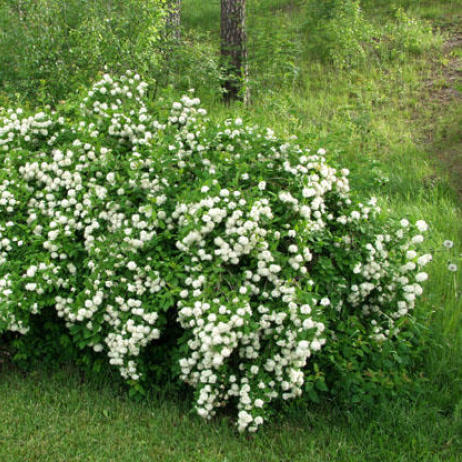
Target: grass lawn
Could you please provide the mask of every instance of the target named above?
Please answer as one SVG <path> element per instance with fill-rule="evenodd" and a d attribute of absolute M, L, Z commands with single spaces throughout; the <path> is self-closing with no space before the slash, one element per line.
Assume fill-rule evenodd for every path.
<path fill-rule="evenodd" d="M 326 146 L 332 160 L 350 168 L 353 187 L 363 195 L 375 195 L 390 213 L 401 217 L 426 220 L 431 225 L 427 247 L 434 256 L 424 294 L 418 305 L 430 332 L 425 362 L 416 373 L 425 384 L 414 398 L 398 398 L 367 408 L 352 405 L 348 408 L 329 403 L 308 407 L 295 402 L 279 419 L 251 437 L 238 435 L 225 413 L 208 424 L 191 412 L 188 399 L 170 394 L 154 396 L 142 402 L 133 402 L 109 380 L 85 379 L 72 367 L 49 371 L 39 368 L 25 373 L 0 361 L 0 461 L 8 461 L 263 461 L 458 461 L 462 453 L 462 260 L 462 106 L 461 102 L 462 42 L 462 1 L 393 1 L 393 5 L 406 7 L 410 15 L 431 22 L 437 42 L 431 50 L 391 62 L 368 62 L 357 68 L 339 70 L 306 54 L 298 1 L 249 1 L 250 76 L 252 83 L 252 105 L 244 108 L 240 103 L 223 108 L 218 97 L 205 85 L 196 89 L 209 112 L 220 118 L 238 115 L 284 134 L 297 134 L 303 142 Z M 218 49 L 219 1 L 183 0 L 183 20 L 186 37 L 202 36 L 204 50 Z M 379 28 L 393 12 L 389 1 L 364 1 L 365 15 Z M 449 273 L 447 264 L 458 261 L 459 272 Z M 454 248 L 448 251 L 442 247 L 443 240 L 454 240 Z"/>
<path fill-rule="evenodd" d="M 438 404 L 418 399 L 414 403 L 400 400 L 379 404 L 373 409 L 352 408 L 348 410 L 328 405 L 307 410 L 294 404 L 286 417 L 280 419 L 279 423 L 269 424 L 257 434 L 249 437 L 237 434 L 226 416 L 221 416 L 208 424 L 189 411 L 190 407 L 180 398 L 154 396 L 145 402 L 139 403 L 128 400 L 109 384 L 90 380 L 82 382 L 78 373 L 70 368 L 51 373 L 41 370 L 35 370 L 25 376 L 16 370 L 2 370 L 0 421 L 0 460 L 5 462 L 30 461 L 205 461 L 288 461 L 409 461 L 458 460 L 462 445 L 459 435 L 462 430 L 462 409 L 459 404 L 458 416 L 450 412 L 444 413 Z"/>

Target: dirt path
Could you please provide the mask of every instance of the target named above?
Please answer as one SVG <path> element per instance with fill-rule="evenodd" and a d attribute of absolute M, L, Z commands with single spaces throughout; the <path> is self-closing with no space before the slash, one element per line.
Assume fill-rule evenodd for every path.
<path fill-rule="evenodd" d="M 452 28 L 448 30 L 450 38 L 444 44 L 444 56 L 438 75 L 430 83 L 430 99 L 434 106 L 432 129 L 428 141 L 431 145 L 430 150 L 438 159 L 442 171 L 447 174 L 462 203 L 462 34 L 458 28 Z M 441 66 L 443 79 L 441 79 Z"/>

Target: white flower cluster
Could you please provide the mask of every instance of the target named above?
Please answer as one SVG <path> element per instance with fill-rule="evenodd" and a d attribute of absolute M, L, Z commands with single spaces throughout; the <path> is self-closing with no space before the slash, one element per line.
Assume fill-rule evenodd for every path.
<path fill-rule="evenodd" d="M 44 112 L 39 112 L 32 116 L 26 117 L 23 116 L 23 110 L 19 108 L 16 110 L 9 109 L 7 112 L 7 117 L 4 117 L 0 129 L 0 148 L 5 152 L 9 151 L 10 147 L 21 140 L 28 142 L 35 142 L 42 138 L 47 137 L 49 134 L 50 129 L 56 123 L 52 120 L 50 120 Z"/>
<path fill-rule="evenodd" d="M 56 115 L 47 116 L 43 113 L 21 119 L 21 112 L 8 112 L 3 119 L 1 132 L 11 145 L 2 162 L 2 177 L 0 189 L 0 209 L 5 222 L 0 225 L 1 281 L 5 287 L 0 296 L 0 302 L 7 308 L 0 312 L 7 329 L 27 332 L 26 320 L 17 319 L 15 304 L 33 315 L 49 303 L 50 293 L 58 314 L 77 335 L 85 338 L 87 345 L 100 352 L 106 346 L 110 363 L 119 367 L 122 376 L 137 381 L 139 376 L 135 359 L 151 340 L 159 338 L 157 297 L 166 285 L 155 267 L 159 265 L 145 250 L 155 238 L 163 213 L 161 206 L 165 201 L 164 189 L 169 182 L 157 175 L 136 148 L 150 137 L 138 124 L 133 130 L 130 120 L 125 120 L 126 132 L 116 132 L 103 124 L 110 110 L 116 118 L 122 102 L 119 98 L 136 98 L 140 106 L 136 120 L 141 120 L 146 111 L 140 99 L 146 86 L 137 76 L 129 74 L 116 81 L 106 75 L 93 88 L 81 107 L 85 113 L 93 95 L 110 95 L 116 100 L 110 106 L 95 99 L 91 106 L 95 122 L 87 123 L 83 121 L 64 130 L 56 120 Z M 108 133 L 117 139 L 129 138 L 132 146 L 124 160 L 119 159 L 112 149 L 95 140 L 103 127 L 105 131 L 101 141 L 110 143 Z M 37 146 L 37 135 L 48 136 L 47 146 L 58 144 L 63 137 L 71 137 L 64 147 L 51 147 L 48 152 Z M 12 283 L 10 265 L 17 265 L 22 256 L 33 264 L 18 273 Z M 29 295 L 25 301 L 18 302 L 18 294 L 24 291 Z M 30 149 L 29 155 L 23 157 L 21 151 L 25 143 Z M 128 167 L 120 170 L 120 161 Z M 137 133 L 137 139 L 126 134 Z"/>
<path fill-rule="evenodd" d="M 106 75 L 94 85 L 78 107 L 78 120 L 65 120 L 57 112 L 26 117 L 20 110 L 0 113 L 0 144 L 5 152 L 0 161 L 0 329 L 26 333 L 32 316 L 38 316 L 44 308 L 54 306 L 78 345 L 104 353 L 130 384 L 146 381 L 146 357 L 141 354 L 154 340 L 162 341 L 168 313 L 173 315 L 185 334 L 178 339 L 180 378 L 195 387 L 197 414 L 208 419 L 230 401 L 238 403 L 237 429 L 255 431 L 270 415 L 272 400 L 294 398 L 302 393 L 311 356 L 322 353 L 322 347 L 336 336 L 336 323 L 349 312 L 360 318 L 372 342 L 381 343 L 399 335 L 401 318 L 408 316 L 427 276 L 421 269 L 432 257 L 416 253 L 427 225 L 419 220 L 414 226 L 404 219 L 398 228 L 383 229 L 375 221 L 379 211 L 374 198 L 368 204 L 353 204 L 349 194 L 348 170 L 329 167 L 322 149 L 314 153 L 294 143 L 280 143 L 272 131 L 248 126 L 240 119 L 210 124 L 197 98 L 186 95 L 166 108 L 162 100 L 154 110 L 145 100 L 146 86 L 137 74 L 130 72 L 118 79 Z"/>
<path fill-rule="evenodd" d="M 415 273 L 430 262 L 432 258 L 430 254 L 419 255 L 410 247 L 424 240 L 420 234 L 410 237 L 411 229 L 407 220 L 401 220 L 402 228 L 398 229 L 395 236 L 401 243 L 399 250 L 402 260 L 401 265 L 393 266 L 390 262 L 390 252 L 396 252 L 396 242 L 390 234 L 377 234 L 374 241 L 364 244 L 362 260 L 355 265 L 353 271 L 363 282 L 351 284 L 348 302 L 354 307 L 360 307 L 364 315 L 371 318 L 371 322 L 373 326 L 372 336 L 378 341 L 383 341 L 392 336 L 399 334 L 398 320 L 405 316 L 415 305 L 416 298 L 422 294 L 423 290 L 420 284 L 428 278 L 427 273 L 422 271 Z M 416 228 L 421 231 L 426 230 L 427 226 L 423 221 L 417 221 Z M 390 308 L 384 311 L 384 307 Z"/>
<path fill-rule="evenodd" d="M 264 226 L 274 218 L 268 199 L 258 199 L 252 204 L 241 198 L 241 192 L 221 189 L 215 184 L 216 196 L 209 195 L 198 202 L 179 204 L 172 216 L 178 221 L 180 235 L 186 235 L 175 245 L 192 260 L 184 267 L 188 274 L 181 295 L 184 300 L 179 302 L 179 319 L 183 328 L 191 331 L 192 338 L 187 342 L 192 354 L 180 360 L 182 378 L 199 390 L 197 408 L 199 415 L 209 418 L 214 415 L 216 407 L 224 406 L 231 397 L 237 397 L 239 413 L 238 429 L 255 431 L 264 419 L 263 406 L 278 397 L 287 399 L 300 395 L 304 381 L 303 369 L 312 351 L 317 351 L 325 341 L 321 336 L 325 325 L 311 318 L 312 308 L 316 314 L 314 298 L 311 305 L 302 304 L 297 295 L 297 285 L 284 277 L 285 254 L 269 248 L 276 232 Z M 227 266 L 239 275 L 231 291 L 226 287 L 212 288 L 203 273 L 209 268 L 216 268 L 219 275 Z M 312 257 L 307 247 L 297 254 L 298 246 L 291 244 L 297 261 L 290 264 L 303 274 L 308 271 L 301 265 Z M 237 357 L 239 376 L 227 374 L 227 360 L 233 355 Z M 213 294 L 217 291 L 229 293 L 229 297 L 216 298 Z"/>

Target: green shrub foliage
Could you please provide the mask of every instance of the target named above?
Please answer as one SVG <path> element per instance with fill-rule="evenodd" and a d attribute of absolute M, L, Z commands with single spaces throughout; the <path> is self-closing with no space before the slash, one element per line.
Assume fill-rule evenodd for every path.
<path fill-rule="evenodd" d="M 162 56 L 160 48 L 162 34 L 165 28 L 165 0 L 128 0 L 122 1 L 100 0 L 5 0 L 0 3 L 0 91 L 4 91 L 9 98 L 24 97 L 29 101 L 53 104 L 65 98 L 68 93 L 82 86 L 87 87 L 104 62 L 110 72 L 122 72 L 129 68 L 136 68 L 146 75 L 152 75 L 159 67 Z"/>
<path fill-rule="evenodd" d="M 146 85 L 136 73 L 128 72 L 118 79 L 105 74 L 79 103 L 28 116 L 19 109 L 2 111 L 0 124 L 0 334 L 35 336 L 27 341 L 39 346 L 41 337 L 33 322 L 46 314 L 48 335 L 58 328 L 64 341 L 109 361 L 133 389 L 144 390 L 149 384 L 150 371 L 162 377 L 162 367 L 193 387 L 197 414 L 208 419 L 229 402 L 236 406 L 238 430 L 255 431 L 270 415 L 272 401 L 297 397 L 305 390 L 316 401 L 316 390 L 367 392 L 366 383 L 378 383 L 392 352 L 402 363 L 414 324 L 413 309 L 427 275 L 421 269 L 432 257 L 417 252 L 427 226 L 424 222 L 392 221 L 381 214 L 375 198 L 363 203 L 351 199 L 347 170 L 330 167 L 322 149 L 312 151 L 297 144 L 296 139 L 280 141 L 271 130 L 251 126 L 238 119 L 218 123 L 210 121 L 192 93 L 175 102 L 159 99 L 153 103 L 145 97 Z M 162 339 L 168 339 L 170 364 L 156 354 L 156 345 L 163 349 Z"/>

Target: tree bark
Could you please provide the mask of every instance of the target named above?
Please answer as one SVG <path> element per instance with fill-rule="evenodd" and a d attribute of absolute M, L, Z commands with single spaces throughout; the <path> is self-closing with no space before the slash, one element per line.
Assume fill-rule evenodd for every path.
<path fill-rule="evenodd" d="M 246 41 L 245 18 L 245 0 L 221 0 L 221 56 L 222 62 L 225 72 L 225 81 L 223 81 L 224 99 L 228 104 L 231 100 L 240 99 L 248 100 L 248 95 L 243 94 L 242 86 L 247 77 L 247 54 Z"/>
<path fill-rule="evenodd" d="M 180 14 L 181 8 L 181 0 L 169 0 L 168 5 L 167 27 L 169 36 L 175 40 L 180 40 L 181 36 L 180 28 L 181 22 L 181 18 Z"/>

